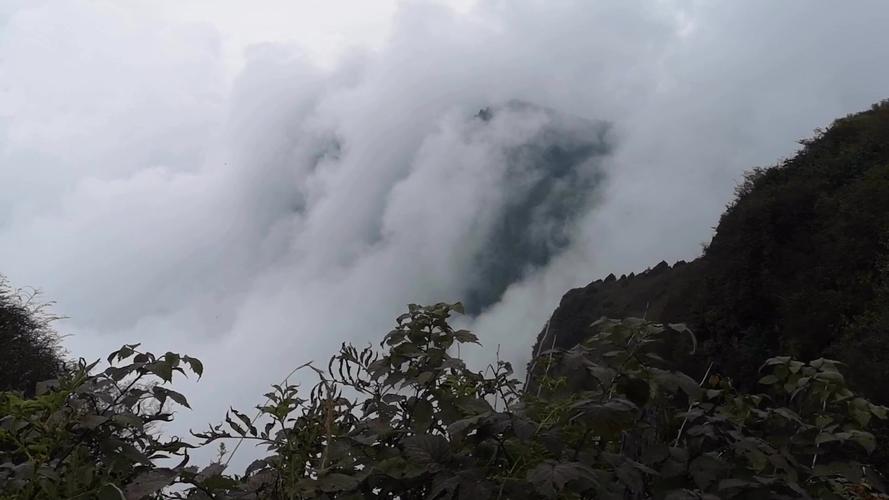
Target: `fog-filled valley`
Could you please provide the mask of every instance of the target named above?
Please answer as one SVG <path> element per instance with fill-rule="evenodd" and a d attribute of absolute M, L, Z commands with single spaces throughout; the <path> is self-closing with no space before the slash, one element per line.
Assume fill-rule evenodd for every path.
<path fill-rule="evenodd" d="M 792 159 L 815 130 L 889 97 L 889 46 L 883 41 L 889 10 L 878 0 L 857 5 L 754 2 L 451 2 L 441 1 L 382 2 L 376 7 L 338 2 L 315 10 L 307 3 L 274 2 L 250 12 L 234 3 L 10 2 L 0 7 L 0 271 L 13 287 L 36 287 L 47 302 L 66 355 L 95 360 L 130 342 L 154 353 L 181 352 L 201 358 L 203 376 L 176 383 L 194 410 L 181 409 L 164 429 L 182 435 L 223 418 L 230 407 L 248 409 L 262 403 L 264 391 L 307 361 L 325 364 L 344 342 L 376 346 L 408 304 L 462 303 L 466 313 L 450 321 L 479 335 L 482 346 L 463 346 L 462 359 L 480 370 L 495 357 L 511 363 L 522 380 L 535 343 L 566 291 L 600 279 L 699 257 L 748 170 Z M 245 449 L 232 463 L 243 468 L 263 450 Z M 302 370 L 287 381 L 310 383 L 312 373 Z M 194 452 L 205 462 L 214 454 L 207 449 Z M 645 312 L 634 294 L 633 315 Z"/>

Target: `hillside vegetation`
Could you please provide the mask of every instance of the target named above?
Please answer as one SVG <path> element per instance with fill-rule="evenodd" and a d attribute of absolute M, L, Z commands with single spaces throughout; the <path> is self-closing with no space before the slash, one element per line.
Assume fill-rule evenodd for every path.
<path fill-rule="evenodd" d="M 756 393 L 742 393 L 714 372 L 698 382 L 673 367 L 697 342 L 684 325 L 661 325 L 635 319 L 598 321 L 590 327 L 590 340 L 571 349 L 545 352 L 536 361 L 537 390 L 523 392 L 508 363 L 497 361 L 480 372 L 471 371 L 451 348 L 478 340 L 471 332 L 451 329 L 447 318 L 463 306 L 439 304 L 429 307 L 411 306 L 384 338 L 380 350 L 343 345 L 325 369 L 310 366 L 319 380 L 313 387 L 275 386 L 254 414 L 231 410 L 223 423 L 197 433 L 188 441 L 160 436 L 149 426 L 173 418 L 172 407 L 189 405 L 185 396 L 168 388 L 176 373 L 203 373 L 198 359 L 173 353 L 156 356 L 130 344 L 111 354 L 104 371 L 82 361 L 57 383 L 44 385 L 36 398 L 23 398 L 13 393 L 0 393 L 0 498 L 86 498 L 117 499 L 165 498 L 376 499 L 639 499 L 884 498 L 883 481 L 869 458 L 878 445 L 868 425 L 887 416 L 887 407 L 875 405 L 848 389 L 837 362 L 822 358 L 805 363 L 784 356 L 764 360 Z M 265 446 L 269 454 L 238 474 L 225 470 L 229 457 L 200 468 L 187 463 L 190 449 L 234 439 Z"/>
<path fill-rule="evenodd" d="M 776 166 L 750 172 L 718 224 L 713 238 L 700 259 L 671 266 L 664 263 L 637 275 L 600 280 L 566 294 L 538 342 L 570 349 L 588 336 L 586 325 L 600 317 L 644 316 L 655 321 L 687 322 L 700 337 L 705 355 L 714 357 L 720 371 L 734 377 L 742 386 L 752 387 L 761 358 L 784 354 L 810 360 L 826 354 L 846 363 L 852 384 L 880 402 L 889 402 L 889 392 L 883 389 L 889 377 L 889 102 L 883 102 L 864 112 L 841 119 L 803 144 L 800 153 Z"/>

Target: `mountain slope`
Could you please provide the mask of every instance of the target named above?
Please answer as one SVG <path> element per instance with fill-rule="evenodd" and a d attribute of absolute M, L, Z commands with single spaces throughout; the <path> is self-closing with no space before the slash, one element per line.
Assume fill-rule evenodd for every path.
<path fill-rule="evenodd" d="M 756 380 L 757 361 L 779 353 L 806 359 L 829 355 L 848 363 L 851 380 L 870 396 L 885 403 L 889 396 L 880 386 L 889 378 L 889 169 L 889 102 L 882 102 L 871 109 L 836 121 L 829 129 L 806 141 L 797 156 L 773 167 L 751 171 L 721 218 L 712 241 L 702 256 L 690 263 L 662 264 L 638 275 L 600 280 L 567 293 L 538 340 L 546 348 L 553 344 L 567 348 L 585 339 L 588 323 L 601 316 L 620 317 L 634 315 L 664 322 L 688 322 L 702 342 L 703 354 L 714 357 L 720 370 L 746 384 Z"/>

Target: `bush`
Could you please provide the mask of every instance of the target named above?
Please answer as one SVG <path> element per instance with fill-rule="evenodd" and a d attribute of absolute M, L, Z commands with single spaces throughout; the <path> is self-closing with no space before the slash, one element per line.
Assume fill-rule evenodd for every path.
<path fill-rule="evenodd" d="M 49 325 L 55 318 L 46 312 L 47 304 L 38 302 L 36 292 L 26 294 L 11 287 L 4 277 L 0 274 L 0 352 L 3 356 L 0 360 L 0 390 L 16 390 L 32 394 L 36 383 L 48 379 L 58 377 L 64 369 L 64 360 L 58 344 L 58 337 Z"/>
<path fill-rule="evenodd" d="M 439 304 L 427 307 L 412 305 L 381 342 L 382 352 L 344 344 L 325 370 L 312 367 L 319 381 L 306 392 L 294 385 L 274 386 L 254 417 L 232 409 L 223 423 L 195 434 L 195 444 L 154 436 L 145 426 L 171 418 L 165 406 L 188 403 L 183 396 L 166 388 L 175 373 L 189 368 L 199 375 L 203 367 L 196 359 L 171 353 L 156 357 L 127 345 L 109 357 L 112 367 L 94 374 L 94 364 L 81 363 L 75 374 L 30 400 L 8 393 L 0 398 L 0 492 L 11 498 L 375 498 L 424 499 L 667 498 L 883 498 L 881 478 L 867 463 L 877 442 L 867 429 L 873 419 L 886 419 L 887 409 L 857 396 L 846 387 L 838 362 L 822 359 L 805 363 L 785 357 L 770 358 L 762 367 L 761 394 L 739 394 L 728 380 L 710 373 L 700 382 L 672 368 L 678 345 L 694 346 L 694 336 L 683 325 L 660 325 L 636 319 L 597 321 L 590 341 L 566 351 L 543 352 L 535 364 L 536 390 L 524 393 L 508 362 L 497 361 L 482 372 L 471 371 L 454 352 L 454 347 L 479 341 L 471 332 L 451 329 L 447 318 L 461 306 Z M 269 455 L 252 463 L 243 474 L 227 474 L 222 460 L 201 469 L 187 464 L 188 449 L 234 438 L 267 446 Z M 155 464 L 161 457 L 182 457 L 181 464 L 164 468 Z"/>

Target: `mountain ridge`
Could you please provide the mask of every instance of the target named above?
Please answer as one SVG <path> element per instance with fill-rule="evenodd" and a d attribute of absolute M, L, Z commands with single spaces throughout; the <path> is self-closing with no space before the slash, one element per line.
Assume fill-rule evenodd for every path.
<path fill-rule="evenodd" d="M 786 354 L 809 360 L 822 356 L 836 358 L 848 364 L 851 381 L 872 398 L 885 402 L 889 396 L 879 389 L 889 378 L 889 237 L 889 101 L 881 101 L 868 110 L 836 120 L 827 130 L 817 130 L 814 138 L 800 141 L 803 147 L 797 155 L 774 166 L 750 170 L 716 227 L 714 235 L 701 256 L 689 262 L 661 263 L 642 272 L 618 278 L 612 275 L 567 292 L 536 340 L 533 353 L 553 347 L 570 348 L 587 338 L 589 323 L 603 316 L 615 318 L 637 316 L 660 322 L 686 322 L 701 340 L 701 355 L 713 358 L 719 370 L 746 385 L 755 384 L 759 367 L 755 362 L 771 355 Z"/>

